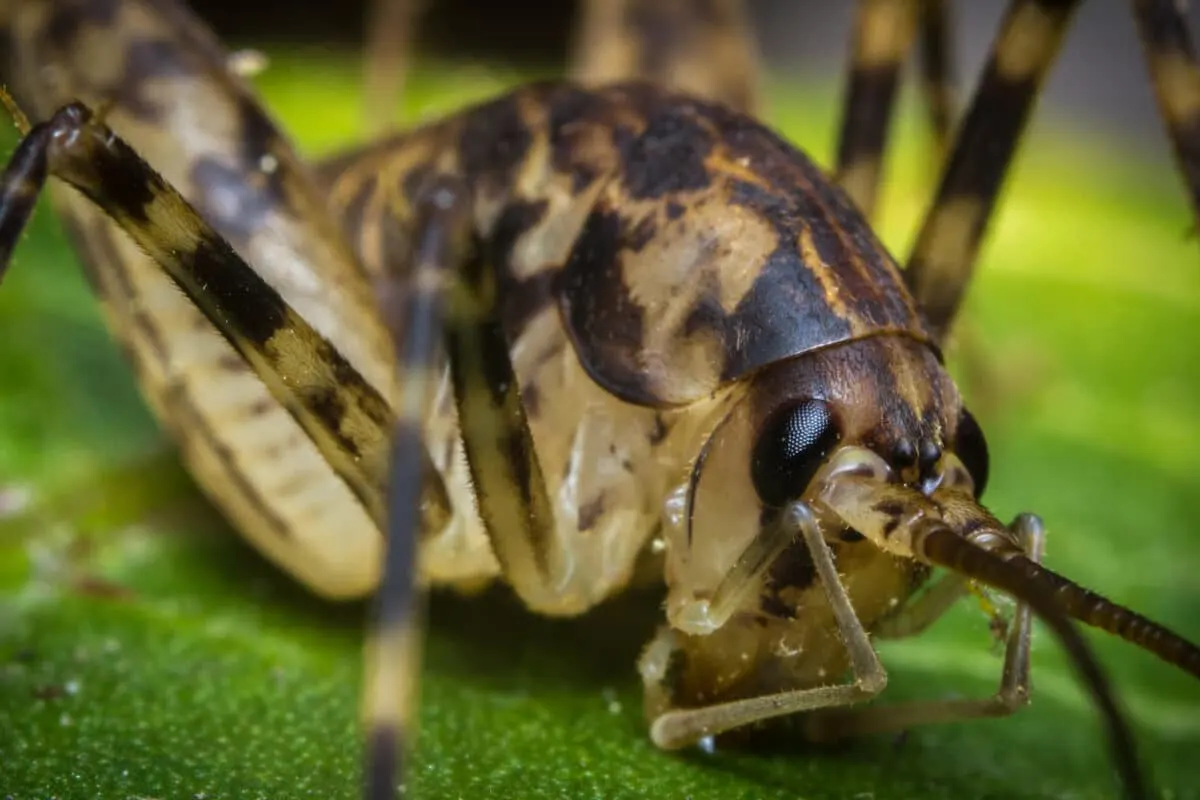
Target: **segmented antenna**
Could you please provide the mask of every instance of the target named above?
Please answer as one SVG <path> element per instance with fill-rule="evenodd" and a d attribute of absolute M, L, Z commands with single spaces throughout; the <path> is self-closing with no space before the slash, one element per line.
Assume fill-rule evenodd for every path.
<path fill-rule="evenodd" d="M 1092 591 L 1078 585 L 1066 578 L 1020 555 L 1006 560 L 1025 574 L 1027 581 L 1039 583 L 1054 593 L 1058 605 L 1070 617 L 1110 633 L 1147 651 L 1195 676 L 1200 678 L 1200 648 L 1172 631 Z"/>
<path fill-rule="evenodd" d="M 915 554 L 932 564 L 944 567 L 963 576 L 1009 594 L 1019 602 L 1026 604 L 1056 633 L 1099 707 L 1106 726 L 1111 751 L 1128 798 L 1140 800 L 1149 796 L 1130 728 L 1116 701 L 1108 680 L 1085 640 L 1071 621 L 1070 600 L 1062 587 L 1069 587 L 1079 596 L 1076 604 L 1084 610 L 1091 608 L 1104 609 L 1096 618 L 1115 619 L 1115 610 L 1137 617 L 1114 604 L 1096 605 L 1091 598 L 1102 599 L 1037 566 L 1016 551 L 1001 553 L 990 552 L 953 532 L 947 525 L 931 521 L 913 532 L 912 547 Z"/>

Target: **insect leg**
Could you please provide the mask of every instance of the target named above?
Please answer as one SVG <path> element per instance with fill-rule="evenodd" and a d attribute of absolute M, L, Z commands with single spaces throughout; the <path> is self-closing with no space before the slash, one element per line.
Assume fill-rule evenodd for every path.
<path fill-rule="evenodd" d="M 804 689 L 728 702 L 706 707 L 670 710 L 656 718 L 651 726 L 651 737 L 658 746 L 667 749 L 685 746 L 705 737 L 764 720 L 816 709 L 850 705 L 873 697 L 885 688 L 888 678 L 867 634 L 852 607 L 833 560 L 833 556 L 814 519 L 805 506 L 792 506 L 794 524 L 800 529 L 834 613 L 838 628 L 849 654 L 854 680 L 850 684 Z"/>
<path fill-rule="evenodd" d="M 982 77 L 958 130 L 932 206 L 924 219 L 904 276 L 935 333 L 943 338 L 956 314 L 968 282 L 1002 182 L 1042 84 L 1059 49 L 1064 34 L 1079 0 L 1012 0 Z"/>
<path fill-rule="evenodd" d="M 954 118 L 953 57 L 951 38 L 951 17 L 950 0 L 920 0 L 918 19 L 918 54 L 922 88 L 934 138 L 938 164 L 943 163 L 949 149 Z"/>
<path fill-rule="evenodd" d="M 415 34 L 426 0 L 373 0 L 368 7 L 366 27 L 367 40 L 364 70 L 365 96 L 364 116 L 367 135 L 372 138 L 383 134 L 396 123 L 395 106 L 402 93 L 411 62 Z"/>
<path fill-rule="evenodd" d="M 717 101 L 748 113 L 761 113 L 758 80 L 759 56 L 743 0 L 585 0 L 573 50 L 572 78 L 591 85 L 634 79 L 645 80 Z"/>
<path fill-rule="evenodd" d="M 386 455 L 392 415 L 386 402 L 337 350 L 282 299 L 184 199 L 85 106 L 76 102 L 59 110 L 49 121 L 34 126 L 17 148 L 5 172 L 0 193 L 0 256 L 9 254 L 49 173 L 65 181 L 109 215 L 169 276 L 259 375 L 264 384 L 304 429 L 331 465 L 382 527 L 382 486 L 386 473 Z M 0 276 L 8 265 L 0 262 Z"/>
<path fill-rule="evenodd" d="M 900 611 L 876 624 L 872 632 L 876 638 L 895 639 L 918 635 L 943 616 L 945 612 L 967 594 L 968 584 L 963 577 L 953 574 L 947 574 L 940 578 L 913 601 L 902 607 Z"/>
<path fill-rule="evenodd" d="M 454 178 L 440 176 L 427 184 L 418 201 L 413 267 L 388 274 L 381 285 L 384 316 L 393 334 L 401 377 L 391 452 L 388 494 L 387 545 L 383 573 L 377 597 L 373 635 L 366 652 L 367 681 L 364 705 L 368 728 L 368 741 L 365 797 L 369 800 L 386 800 L 394 795 L 397 778 L 404 778 L 404 756 L 413 741 L 421 639 L 421 593 L 417 585 L 417 541 L 422 525 L 421 508 L 424 491 L 422 469 L 427 452 L 422 434 L 442 371 L 443 289 L 464 257 L 470 230 L 466 191 Z"/>
<path fill-rule="evenodd" d="M 865 0 L 858 5 L 835 169 L 837 180 L 868 218 L 873 215 L 882 171 L 882 161 L 892 118 L 900 71 L 916 35 L 921 74 L 921 87 L 930 120 L 938 163 L 944 160 L 948 147 L 953 119 L 949 30 L 949 0 Z"/>
<path fill-rule="evenodd" d="M 532 438 L 506 338 L 500 319 L 495 271 L 479 255 L 462 270 L 452 292 L 447 323 L 447 347 L 465 451 L 477 497 L 479 513 L 505 577 L 523 601 L 532 608 L 553 608 L 558 599 L 555 592 L 563 562 L 562 544 L 552 535 L 554 514 Z"/>
<path fill-rule="evenodd" d="M 881 170 L 881 158 L 890 125 L 900 69 L 913 41 L 917 11 L 917 0 L 860 0 L 857 6 L 852 48 L 835 165 L 835 178 L 868 219 L 873 213 Z"/>
<path fill-rule="evenodd" d="M 1176 159 L 1186 185 L 1193 210 L 1200 226 L 1200 66 L 1197 62 L 1195 46 L 1189 33 L 1183 4 L 1169 0 L 1133 0 L 1133 6 L 1162 117 L 1175 152 Z"/>
<path fill-rule="evenodd" d="M 830 740 L 906 729 L 918 725 L 946 723 L 976 718 L 1006 716 L 1012 714 L 1028 703 L 1030 691 L 1030 665 L 1032 630 L 1032 612 L 1028 604 L 1019 604 L 1007 638 L 1004 665 L 999 688 L 992 697 L 978 699 L 929 701 L 855 709 L 832 709 L 815 713 L 805 720 L 805 734 L 815 740 Z M 1039 518 L 1023 513 L 1010 526 L 1018 536 L 1022 548 L 1035 563 L 1040 563 L 1044 551 L 1045 531 Z"/>

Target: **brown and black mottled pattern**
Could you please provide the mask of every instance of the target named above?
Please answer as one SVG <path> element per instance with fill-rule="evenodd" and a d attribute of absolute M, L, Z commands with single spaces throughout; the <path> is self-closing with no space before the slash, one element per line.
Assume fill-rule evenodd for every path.
<path fill-rule="evenodd" d="M 112 25 L 118 13 L 124 4 L 123 0 L 92 0 L 86 3 L 72 2 L 59 3 L 46 24 L 47 38 L 58 45 L 65 47 L 73 44 L 79 32 L 88 26 L 105 27 Z"/>
<path fill-rule="evenodd" d="M 94 120 L 86 107 L 76 104 L 64 108 L 46 124 L 47 138 L 30 140 L 46 149 L 51 173 L 83 192 L 129 233 L 158 263 L 243 357 L 265 369 L 264 382 L 316 442 L 334 468 L 382 526 L 382 488 L 387 466 L 381 447 L 387 441 L 392 415 L 385 400 L 345 361 L 341 354 L 287 305 L 276 291 L 239 257 L 175 191 L 115 134 Z M 285 365 L 298 358 L 319 368 L 296 375 Z M 175 222 L 175 228 L 158 224 L 168 218 Z"/>
<path fill-rule="evenodd" d="M 500 314 L 511 342 L 543 307 L 557 304 L 582 363 L 595 382 L 620 398 L 644 405 L 663 406 L 690 402 L 769 363 L 844 341 L 885 333 L 901 333 L 923 342 L 930 338 L 894 263 L 852 204 L 806 156 L 761 124 L 742 114 L 645 84 L 631 83 L 590 90 L 563 83 L 533 84 L 401 137 L 331 161 L 323 171 L 328 182 L 352 168 L 378 176 L 394 153 L 435 142 L 450 142 L 458 168 L 481 204 L 497 210 L 477 213 L 484 225 L 478 231 L 502 286 Z M 508 253 L 523 234 L 543 221 L 550 186 L 597 194 L 563 265 L 538 271 L 532 279 L 510 276 Z M 745 231 L 714 240 L 709 227 L 733 213 L 745 220 Z M 661 263 L 681 247 L 694 251 L 691 263 Z M 518 195 L 512 187 L 520 180 L 533 187 Z M 696 377 L 697 357 L 709 365 Z M 406 193 L 412 177 L 399 176 Z"/>
<path fill-rule="evenodd" d="M 693 313 L 686 315 L 677 337 L 692 341 L 697 325 L 710 340 L 698 345 L 721 363 L 717 380 L 703 387 L 707 392 L 773 361 L 841 341 L 887 331 L 928 338 L 913 304 L 899 287 L 899 272 L 859 214 L 804 155 L 754 120 L 731 111 L 643 85 L 627 85 L 598 93 L 609 105 L 608 117 L 633 113 L 646 120 L 638 130 L 623 124 L 611 128 L 619 168 L 586 223 L 561 277 L 560 302 L 579 354 L 593 378 L 617 395 L 634 402 L 654 405 L 686 402 L 701 396 L 701 388 L 674 391 L 672 373 L 689 368 L 683 352 L 647 350 L 646 308 L 671 304 L 673 297 L 698 285 L 713 289 L 695 296 Z M 671 270 L 663 265 L 635 261 L 648 242 L 646 216 L 636 219 L 639 199 L 705 211 L 700 220 L 690 220 L 687 213 L 656 222 L 656 236 L 698 239 L 705 220 L 736 204 L 774 231 L 758 254 L 760 277 L 732 310 L 726 310 L 712 297 L 722 284 L 725 271 L 743 269 L 747 265 L 723 257 L 720 242 L 707 243 L 708 252 L 675 278 L 662 281 L 656 296 L 632 298 L 629 293 L 629 269 Z M 645 364 L 660 363 L 667 375 L 660 386 L 646 385 Z M 802 234 L 812 238 L 813 251 L 803 254 L 797 240 Z M 835 309 L 828 293 L 835 284 L 842 306 Z M 554 103 L 558 92 L 551 87 L 541 102 Z"/>
<path fill-rule="evenodd" d="M 61 223 L 76 252 L 89 253 L 89 258 L 82 261 L 85 277 L 95 293 L 122 310 L 145 343 L 163 360 L 168 357 L 167 346 L 158 329 L 150 320 L 145 309 L 130 303 L 135 294 L 112 237 L 118 234 L 101 217 L 85 220 L 69 214 L 62 216 Z M 177 385 L 164 392 L 163 402 L 172 408 L 171 425 L 199 432 L 200 438 L 183 438 L 180 442 L 181 449 L 185 450 L 203 440 L 223 457 L 229 457 L 219 439 L 211 433 L 207 419 L 197 411 L 191 397 Z M 274 535 L 284 539 L 290 536 L 290 530 L 245 476 L 239 470 L 228 470 L 228 480 L 239 487 L 240 493 L 269 527 Z M 122 340 L 121 345 L 128 362 L 138 374 L 139 380 L 145 380 L 146 363 L 133 354 L 129 340 Z M 10 219 L 6 211 L 0 211 L 0 218 Z"/>
<path fill-rule="evenodd" d="M 467 278 L 461 293 L 469 295 L 476 305 L 469 313 L 455 312 L 449 316 L 446 339 L 448 356 L 461 418 L 464 422 L 464 442 L 481 514 L 489 530 L 510 532 L 521 548 L 529 548 L 538 574 L 549 575 L 550 531 L 547 521 L 553 518 L 534 444 L 530 433 L 506 339 L 496 308 L 482 303 L 487 291 Z M 505 546 L 509 536 L 493 536 L 493 548 L 502 565 L 515 565 L 520 559 Z M 481 270 L 463 270 L 464 276 Z"/>
<path fill-rule="evenodd" d="M 817 575 L 812 556 L 804 542 L 797 542 L 784 550 L 769 569 L 760 598 L 760 610 L 769 616 L 794 620 L 796 616 L 796 607 L 794 602 L 789 602 L 781 596 L 786 592 L 800 592 L 807 589 L 815 582 Z M 837 549 L 833 549 L 835 564 Z"/>
<path fill-rule="evenodd" d="M 516 101 L 509 95 L 476 107 L 471 113 L 463 116 L 458 136 L 459 165 L 466 176 L 479 180 L 491 181 L 495 187 L 504 190 L 511 186 L 513 175 L 524 160 L 534 137 Z"/>
<path fill-rule="evenodd" d="M 148 122 L 158 121 L 162 105 L 145 90 L 148 84 L 158 78 L 187 76 L 194 73 L 194 67 L 177 41 L 171 38 L 144 38 L 131 32 L 129 40 L 123 44 L 120 77 L 109 84 L 88 83 L 87 92 L 101 94 L 128 113 Z M 112 29 L 117 23 L 117 16 L 129 4 L 120 0 L 72 0 L 55 4 L 45 23 L 41 40 L 33 42 L 34 48 L 47 48 L 57 52 L 53 55 L 39 50 L 38 59 L 50 64 L 62 53 L 78 47 L 81 37 L 94 30 Z M 193 44 L 198 38 L 190 26 L 178 28 Z M 162 3 L 158 11 L 168 10 L 171 3 Z"/>
<path fill-rule="evenodd" d="M 510 340 L 515 340 L 536 315 L 552 305 L 553 285 L 556 275 L 550 269 L 524 279 L 514 278 L 510 261 L 512 250 L 519 238 L 530 230 L 545 217 L 547 210 L 546 200 L 526 201 L 516 200 L 508 204 L 494 225 L 486 247 L 487 263 L 498 272 L 500 294 L 508 299 L 500 310 L 501 321 Z"/>

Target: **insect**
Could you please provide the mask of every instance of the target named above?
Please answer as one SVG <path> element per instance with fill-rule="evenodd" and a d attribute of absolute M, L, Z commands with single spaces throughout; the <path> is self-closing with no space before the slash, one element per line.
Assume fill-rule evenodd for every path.
<path fill-rule="evenodd" d="M 1109 630 L 1198 675 L 1200 650 L 1174 634 L 1042 568 L 1042 523 L 1025 514 L 1006 527 L 979 504 L 989 468 L 983 436 L 942 366 L 940 351 L 1025 117 L 1074 4 L 1013 3 L 992 62 L 958 132 L 936 205 L 903 274 L 867 226 L 883 128 L 864 125 L 853 109 L 884 105 L 914 29 L 937 30 L 938 4 L 864 3 L 839 174 L 845 193 L 788 143 L 734 107 L 755 97 L 740 81 L 717 104 L 646 82 L 534 85 L 323 164 L 311 178 L 200 25 L 172 1 L 18 3 L 11 12 L 17 97 L 37 119 L 10 160 L 0 191 L 0 242 L 6 261 L 48 175 L 61 179 L 54 196 L 152 404 L 202 484 L 261 550 L 321 595 L 346 597 L 378 590 L 378 622 L 368 661 L 368 796 L 391 796 L 412 713 L 419 632 L 418 548 L 426 582 L 456 585 L 503 578 L 533 612 L 575 616 L 627 586 L 641 557 L 658 558 L 667 587 L 666 622 L 640 659 L 652 740 L 673 749 L 779 716 L 798 716 L 808 737 L 832 738 L 1014 711 L 1027 701 L 1031 616 L 1036 611 L 1058 634 L 1100 706 L 1127 795 L 1146 796 L 1130 735 L 1100 668 L 1068 619 L 1073 617 Z M 860 706 L 887 683 L 870 638 L 911 633 L 930 623 L 974 582 L 1017 598 L 1000 691 L 984 701 Z M 1198 185 L 1193 127 L 1197 72 L 1180 16 L 1168 2 L 1137 4 L 1170 129 L 1193 196 Z M 952 573 L 917 596 L 934 565 Z"/>

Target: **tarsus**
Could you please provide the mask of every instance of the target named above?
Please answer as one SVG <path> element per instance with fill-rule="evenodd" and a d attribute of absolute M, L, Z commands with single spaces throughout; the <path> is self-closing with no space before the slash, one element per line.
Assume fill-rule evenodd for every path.
<path fill-rule="evenodd" d="M 1124 634 L 1137 635 L 1151 643 L 1168 642 L 1155 631 L 1179 641 L 1178 637 L 1040 567 L 1015 550 L 1010 553 L 994 553 L 958 535 L 942 523 L 934 523 L 914 533 L 913 551 L 927 561 L 1009 594 L 1019 602 L 1026 604 L 1053 629 L 1099 706 L 1107 728 L 1110 747 L 1128 798 L 1140 800 L 1149 796 L 1130 728 L 1117 704 L 1108 680 L 1085 640 L 1070 620 L 1074 616 L 1141 644 L 1139 640 Z M 1181 653 L 1182 663 L 1157 650 L 1160 655 L 1186 668 L 1195 660 L 1193 647 L 1184 643 L 1193 653 L 1189 661 L 1186 651 Z M 1179 648 L 1163 646 L 1167 652 L 1174 654 Z"/>

